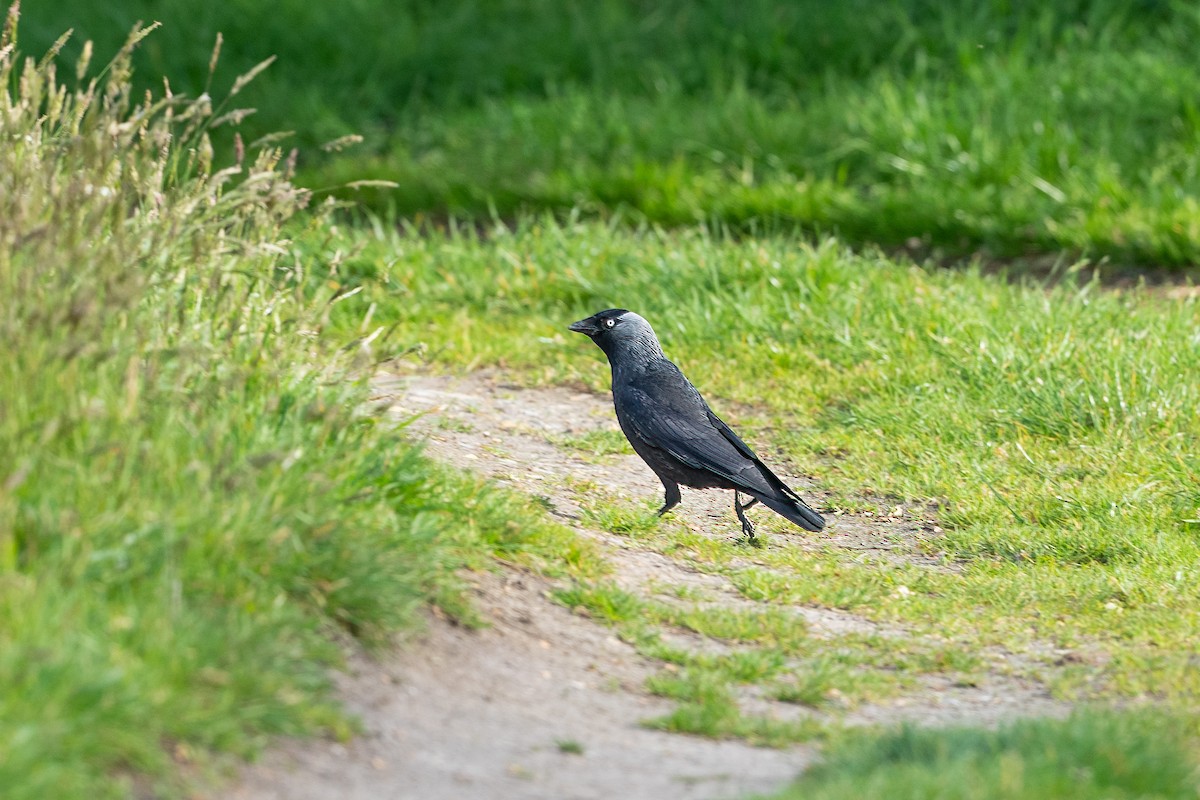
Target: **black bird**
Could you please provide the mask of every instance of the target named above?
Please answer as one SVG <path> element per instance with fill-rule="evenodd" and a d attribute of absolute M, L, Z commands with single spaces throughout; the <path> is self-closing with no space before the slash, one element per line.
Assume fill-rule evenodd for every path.
<path fill-rule="evenodd" d="M 681 502 L 680 484 L 695 488 L 718 488 L 735 490 L 734 508 L 746 536 L 754 538 L 754 527 L 743 512 L 759 501 L 809 532 L 824 528 L 824 519 L 784 484 L 712 410 L 677 366 L 665 357 L 654 331 L 644 317 L 624 309 L 609 309 L 569 325 L 570 330 L 587 335 L 604 351 L 611 365 L 613 399 L 618 422 L 635 451 L 659 477 L 665 489 L 665 500 L 660 516 Z M 742 492 L 753 498 L 744 505 L 739 498 Z"/>

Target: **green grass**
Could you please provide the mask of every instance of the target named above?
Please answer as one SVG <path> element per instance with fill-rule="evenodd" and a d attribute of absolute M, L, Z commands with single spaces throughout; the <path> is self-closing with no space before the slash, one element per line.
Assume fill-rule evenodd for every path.
<path fill-rule="evenodd" d="M 748 686 L 761 685 L 768 697 L 821 711 L 888 697 L 912 687 L 913 679 L 923 674 L 957 675 L 959 684 L 971 685 L 981 665 L 978 640 L 963 639 L 964 629 L 947 624 L 953 612 L 946 608 L 922 634 L 881 636 L 854 634 L 813 640 L 785 607 L 792 603 L 814 604 L 802 584 L 789 596 L 750 594 L 764 604 L 743 613 L 685 596 L 683 604 L 662 604 L 602 582 L 559 593 L 559 600 L 613 626 L 645 656 L 658 660 L 664 667 L 646 683 L 649 690 L 678 704 L 670 713 L 644 722 L 651 728 L 777 746 L 810 741 L 821 744 L 825 759 L 774 798 L 900 797 L 905 798 L 1195 797 L 1197 793 L 1196 722 L 1195 715 L 1136 705 L 1117 711 L 1095 708 L 1076 710 L 1067 720 L 1041 719 L 1010 721 L 993 730 L 959 727 L 941 729 L 906 726 L 849 729 L 818 715 L 802 714 L 789 719 L 743 712 L 742 697 Z M 791 588 L 812 570 L 813 563 L 768 559 L 781 586 Z M 835 568 L 832 574 L 818 570 L 811 578 L 816 584 L 838 583 L 855 569 L 843 560 L 827 557 L 812 559 Z M 642 543 L 669 553 L 688 536 L 663 531 Z M 701 638 L 691 643 L 665 640 L 663 634 L 682 629 Z M 1045 678 L 1055 667 L 1044 661 L 1026 679 Z M 856 609 L 865 616 L 879 609 L 881 596 Z M 769 548 L 766 555 L 793 554 L 792 548 Z M 1020 676 L 1028 665 L 1008 664 L 1010 673 Z M 730 649 L 711 651 L 711 642 L 720 642 Z M 929 608 L 921 607 L 917 616 L 929 618 Z M 1013 620 L 1018 625 L 1029 624 L 1027 615 Z"/>
<path fill-rule="evenodd" d="M 195 94 L 207 89 L 210 51 L 219 31 L 230 41 L 216 91 L 268 56 L 280 57 L 243 96 L 259 112 L 242 123 L 248 138 L 300 126 L 304 179 L 324 189 L 359 180 L 393 180 L 397 187 L 352 195 L 375 206 L 422 218 L 514 216 L 523 210 L 549 210 L 676 225 L 715 221 L 743 231 L 792 230 L 835 232 L 845 240 L 952 255 L 980 250 L 1007 259 L 1053 260 L 1062 250 L 1127 263 L 1187 267 L 1200 257 L 1197 62 L 1195 47 L 1200 18 L 1190 4 L 1172 1 L 948 5 L 919 0 L 892 3 L 753 0 L 739 5 L 675 0 L 648 8 L 631 0 L 565 4 L 536 0 L 385 3 L 359 0 L 330 9 L 298 2 L 266 3 L 245 0 L 198 9 L 187 3 L 131 0 L 105 6 L 72 0 L 25 9 L 36 49 L 70 26 L 78 28 L 72 56 L 86 36 L 111 45 L 138 19 L 162 18 L 166 24 L 140 54 L 147 86 L 169 74 L 177 88 Z M 317 152 L 316 143 L 349 133 L 365 134 L 365 147 L 338 154 Z"/>
<path fill-rule="evenodd" d="M 457 369 L 497 364 L 533 383 L 571 381 L 605 389 L 609 374 L 598 351 L 564 324 L 606 306 L 634 307 L 656 326 L 668 351 L 718 407 L 753 408 L 733 421 L 771 432 L 762 452 L 844 496 L 879 496 L 887 506 L 936 504 L 941 534 L 924 546 L 961 570 L 934 571 L 902 563 L 846 564 L 835 555 L 769 546 L 761 558 L 788 577 L 739 570 L 732 577 L 754 599 L 828 605 L 962 636 L 962 650 L 990 643 L 1026 649 L 1034 639 L 1069 649 L 1095 639 L 1113 658 L 1080 678 L 1079 691 L 1195 698 L 1200 688 L 1188 667 L 1200 606 L 1194 572 L 1200 487 L 1195 453 L 1198 357 L 1193 342 L 1200 316 L 1196 299 L 1174 299 L 1152 291 L 1105 292 L 1082 272 L 1052 288 L 986 276 L 973 268 L 953 272 L 852 253 L 831 241 L 815 246 L 788 236 L 735 240 L 697 230 L 671 232 L 582 223 L 565 225 L 542 219 L 476 236 L 375 232 L 350 238 L 361 250 L 347 262 L 343 277 L 365 289 L 336 308 L 350 319 L 372 305 L 379 323 L 394 323 L 397 347 L 420 347 L 434 363 Z M 634 506 L 597 501 L 589 513 L 595 524 L 650 542 L 657 536 L 651 497 Z M 724 570 L 737 558 L 737 549 L 680 539 L 671 548 Z M 781 524 L 768 517 L 761 528 L 768 538 Z"/>
<path fill-rule="evenodd" d="M 27 7 L 24 51 L 40 52 L 69 25 L 79 29 L 58 58 L 27 68 L 0 44 L 0 339 L 0 753 L 6 797 L 123 796 L 148 784 L 167 796 L 281 734 L 353 731 L 327 697 L 335 630 L 378 644 L 433 602 L 467 623 L 477 621 L 454 572 L 490 568 L 496 555 L 565 578 L 560 600 L 608 624 L 662 667 L 649 688 L 678 703 L 655 727 L 776 744 L 820 738 L 829 760 L 797 785 L 798 796 L 1194 796 L 1200 494 L 1198 299 L 1142 290 L 1108 292 L 1069 265 L 1075 254 L 1173 267 L 1197 261 L 1196 11 L 1185 3 L 1059 3 L 1052 8 L 901 3 L 666 3 L 649 12 L 634 2 L 352 3 L 333 10 L 308 4 L 67 3 Z M 441 370 L 494 367 L 531 384 L 607 385 L 600 354 L 564 325 L 606 306 L 631 306 L 655 323 L 668 352 L 771 461 L 816 478 L 842 509 L 934 508 L 943 535 L 918 545 L 953 571 L 787 546 L 782 523 L 766 517 L 758 550 L 652 517 L 658 497 L 629 502 L 591 493 L 586 521 L 730 580 L 755 611 L 652 600 L 605 583 L 598 552 L 547 520 L 540 505 L 428 464 L 383 417 L 365 411 L 361 376 L 381 358 L 406 352 Z M 1047 680 L 1058 697 L 1163 701 L 1178 717 L 1136 707 L 979 731 L 844 732 L 804 716 L 791 723 L 742 712 L 738 692 L 751 690 L 818 709 L 886 697 L 933 673 L 969 682 L 992 652 L 1013 651 L 1021 678 Z M 332 227 L 296 182 L 289 156 L 260 135 L 299 125 L 301 145 L 360 130 L 369 139 L 361 153 L 300 153 L 303 183 L 392 178 L 399 187 L 360 197 L 411 219 Z M 971 252 L 1059 264 L 1057 287 L 909 263 L 862 244 L 937 255 Z M 124 51 L 92 92 L 60 88 L 90 36 L 102 61 L 137 17 L 165 21 L 137 52 L 138 76 Z M 790 615 L 795 604 L 841 609 L 907 633 L 815 639 Z M 139 99 L 168 75 L 174 92 L 228 94 L 260 111 L 237 125 L 227 105 Z M 559 443 L 600 460 L 626 450 L 605 433 Z M 282 59 L 247 86 L 235 78 L 274 53 Z M 216 76 L 208 68 L 217 30 L 228 37 Z M 677 647 L 673 634 L 714 649 Z"/>
<path fill-rule="evenodd" d="M 557 748 L 562 754 L 577 755 L 583 756 L 585 750 L 584 746 L 577 741 L 569 739 L 561 739 L 554 742 Z"/>
<path fill-rule="evenodd" d="M 179 796 L 191 780 L 205 780 L 230 758 L 256 754 L 273 735 L 323 732 L 345 738 L 354 726 L 330 699 L 328 671 L 342 656 L 330 637 L 340 629 L 373 646 L 397 629 L 418 624 L 420 606 L 433 602 L 469 623 L 474 618 L 455 571 L 493 568 L 492 554 L 560 574 L 598 575 L 597 555 L 530 504 L 471 478 L 433 469 L 393 424 L 364 409 L 368 391 L 355 372 L 371 355 L 325 330 L 325 316 L 339 290 L 335 256 L 298 251 L 282 228 L 317 239 L 327 227 L 322 217 L 300 215 L 310 196 L 293 185 L 278 150 L 251 150 L 241 164 L 212 163 L 209 137 L 223 135 L 208 105 L 132 97 L 127 47 L 96 82 L 63 83 L 49 66 L 25 65 L 12 51 L 14 16 L 0 37 L 0 142 L 0 337 L 6 344 L 0 367 L 0 781 L 5 798 L 122 797 L 135 790 Z"/>
<path fill-rule="evenodd" d="M 622 432 L 618 430 L 599 429 L 577 435 L 563 436 L 554 440 L 555 445 L 576 450 L 593 459 L 599 459 L 605 456 L 633 454 L 633 450 Z"/>
<path fill-rule="evenodd" d="M 826 78 L 814 89 L 767 97 L 740 85 L 696 97 L 670 84 L 649 96 L 632 96 L 603 88 L 570 89 L 547 97 L 508 99 L 412 120 L 381 155 L 346 157 L 314 172 L 310 180 L 323 187 L 371 176 L 394 181 L 398 188 L 346 193 L 376 207 L 407 215 L 512 216 L 524 210 L 547 209 L 675 226 L 709 222 L 752 233 L 790 230 L 835 233 L 844 240 L 953 256 L 982 249 L 994 257 L 1013 259 L 1064 251 L 1128 263 L 1188 267 L 1198 260 L 1197 147 L 1199 128 L 1186 109 L 1197 92 L 1196 66 L 1161 53 L 1098 54 L 1067 46 L 1052 58 L 980 50 L 954 71 L 882 72 L 867 79 Z M 1102 93 L 1089 91 L 1098 71 L 1123 84 Z"/>
<path fill-rule="evenodd" d="M 1192 19 L 1185 6 L 1153 0 L 1134 8 L 1119 2 L 1067 2 L 1044 8 L 987 3 L 968 10 L 947 8 L 927 0 L 907 0 L 882 7 L 867 0 L 839 3 L 750 1 L 734 9 L 723 3 L 669 1 L 650 9 L 629 0 L 559 3 L 542 0 L 458 1 L 449 5 L 422 0 L 390 5 L 374 0 L 355 0 L 334 10 L 289 0 L 274 4 L 243 0 L 199 9 L 181 0 L 127 0 L 104 7 L 75 0 L 25 9 L 27 49 L 37 53 L 70 27 L 79 35 L 65 53 L 73 60 L 85 38 L 113 50 L 137 21 L 163 20 L 167 27 L 138 55 L 142 86 L 155 85 L 163 74 L 193 96 L 209 87 L 210 51 L 219 32 L 229 44 L 214 79 L 217 90 L 265 59 L 276 55 L 281 62 L 248 91 L 258 134 L 291 129 L 300 117 L 312 124 L 297 133 L 311 142 L 356 131 L 386 136 L 387 128 L 431 111 L 475 106 L 493 98 L 549 96 L 564 88 L 593 87 L 625 94 L 652 95 L 666 83 L 697 96 L 743 83 L 755 94 L 802 92 L 830 76 L 860 81 L 882 71 L 954 70 L 977 49 L 1025 52 L 1074 45 L 1123 51 L 1163 38 L 1182 52 Z"/>
<path fill-rule="evenodd" d="M 950 800 L 983 800 L 1053 798 L 1163 798 L 1196 798 L 1195 729 L 1154 711 L 1140 716 L 1102 711 L 1080 711 L 1063 721 L 1033 720 L 1009 723 L 994 732 L 971 729 L 928 730 L 906 727 L 878 736 L 859 735 L 841 743 L 826 761 L 809 769 L 791 788 L 772 796 L 780 800 L 822 800 L 826 798 L 877 797 L 918 800 L 934 797 Z"/>
<path fill-rule="evenodd" d="M 829 719 L 804 716 L 787 723 L 766 715 L 743 712 L 741 705 L 748 687 L 763 685 L 767 697 L 824 710 L 888 698 L 913 687 L 918 676 L 935 673 L 967 676 L 978 667 L 978 659 L 940 641 L 904 637 L 855 634 L 811 636 L 804 619 L 791 608 L 767 602 L 748 608 L 710 602 L 660 602 L 605 581 L 582 581 L 557 592 L 556 599 L 573 610 L 608 625 L 646 657 L 659 661 L 663 668 L 646 683 L 650 692 L 677 702 L 677 708 L 664 717 L 645 721 L 652 727 L 717 737 L 741 737 L 755 743 L 777 746 L 826 737 L 838 729 Z"/>

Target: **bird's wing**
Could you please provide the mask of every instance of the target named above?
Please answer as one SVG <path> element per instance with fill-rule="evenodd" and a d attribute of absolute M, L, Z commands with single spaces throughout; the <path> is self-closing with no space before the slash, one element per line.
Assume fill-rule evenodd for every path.
<path fill-rule="evenodd" d="M 635 381 L 622 392 L 627 419 L 642 439 L 648 443 L 663 450 L 692 468 L 710 471 L 734 483 L 760 492 L 772 488 L 760 469 L 761 463 L 747 445 L 713 414 L 695 389 L 674 366 L 670 365 L 645 380 Z"/>
<path fill-rule="evenodd" d="M 756 455 L 751 449 L 727 424 L 713 413 L 711 409 L 707 409 L 708 418 L 711 425 L 718 431 L 740 452 L 746 457 L 754 461 L 761 463 Z"/>
<path fill-rule="evenodd" d="M 795 499 L 803 503 L 799 496 L 770 470 L 751 449 L 728 425 L 709 409 L 708 416 L 711 424 L 717 430 L 742 454 L 756 465 L 760 473 L 770 485 L 785 496 Z"/>

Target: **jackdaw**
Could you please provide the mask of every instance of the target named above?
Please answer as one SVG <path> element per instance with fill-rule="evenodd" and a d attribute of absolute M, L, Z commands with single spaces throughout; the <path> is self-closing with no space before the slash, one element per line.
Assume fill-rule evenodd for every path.
<path fill-rule="evenodd" d="M 605 353 L 611 365 L 613 398 L 618 423 L 635 451 L 660 478 L 666 493 L 660 516 L 681 502 L 680 484 L 695 488 L 718 488 L 735 490 L 734 508 L 746 536 L 754 538 L 754 527 L 743 512 L 758 501 L 809 532 L 824 528 L 824 519 L 783 483 L 713 411 L 676 365 L 666 358 L 651 325 L 639 315 L 624 309 L 609 309 L 569 325 L 569 330 L 589 336 Z M 739 498 L 743 492 L 753 499 L 743 504 Z"/>

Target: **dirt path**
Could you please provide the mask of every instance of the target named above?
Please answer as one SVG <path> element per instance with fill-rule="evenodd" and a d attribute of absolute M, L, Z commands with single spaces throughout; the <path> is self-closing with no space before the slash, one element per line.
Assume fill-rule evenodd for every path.
<path fill-rule="evenodd" d="M 493 626 L 477 632 L 434 621 L 425 635 L 386 664 L 355 658 L 348 675 L 339 677 L 339 691 L 351 711 L 362 717 L 366 733 L 348 744 L 304 743 L 285 748 L 251 770 L 243 787 L 232 797 L 250 800 L 347 800 L 494 798 L 703 798 L 730 797 L 775 789 L 800 772 L 814 757 L 810 748 L 781 751 L 646 730 L 637 721 L 670 710 L 671 703 L 646 695 L 640 687 L 655 668 L 608 632 L 544 598 L 545 584 L 528 576 L 511 573 L 480 580 L 477 601 Z"/>
<path fill-rule="evenodd" d="M 432 617 L 425 635 L 381 664 L 357 655 L 338 680 L 341 698 L 364 722 L 364 734 L 347 745 L 312 741 L 283 747 L 246 772 L 232 797 L 248 800 L 302 800 L 323 798 L 724 798 L 779 789 L 817 757 L 809 745 L 777 750 L 646 730 L 638 722 L 670 711 L 672 704 L 644 692 L 645 679 L 658 668 L 602 627 L 549 600 L 549 584 L 537 576 L 510 571 L 476 578 L 477 604 L 492 627 L 472 632 Z M 588 529 L 581 522 L 578 491 L 567 487 L 563 476 L 585 477 L 608 492 L 644 500 L 662 493 L 656 477 L 633 455 L 584 460 L 577 450 L 561 446 L 565 438 L 616 428 L 608 398 L 561 388 L 529 390 L 504 385 L 485 373 L 462 378 L 377 376 L 376 395 L 398 419 L 423 414 L 409 429 L 426 440 L 428 452 L 545 500 L 552 513 L 604 546 L 619 585 L 642 593 L 664 586 L 695 588 L 723 604 L 750 604 L 721 576 L 701 573 L 686 563 L 637 546 L 627 538 Z M 1018 715 L 1059 715 L 1067 711 L 1040 684 L 995 670 L 968 687 L 931 675 L 911 694 L 882 705 L 861 706 L 839 718 L 849 722 L 987 723 Z M 823 534 L 788 537 L 782 546 L 846 548 L 857 558 L 903 559 L 933 569 L 948 569 L 942 561 L 910 546 L 933 535 L 930 523 L 899 514 L 892 518 L 839 517 Z M 685 491 L 678 513 L 692 528 L 730 539 L 740 532 L 725 493 Z M 836 609 L 795 607 L 814 637 L 860 632 L 906 635 Z M 781 717 L 810 712 L 759 697 L 740 698 L 757 713 Z M 800 479 L 790 482 L 820 508 L 822 495 Z"/>

